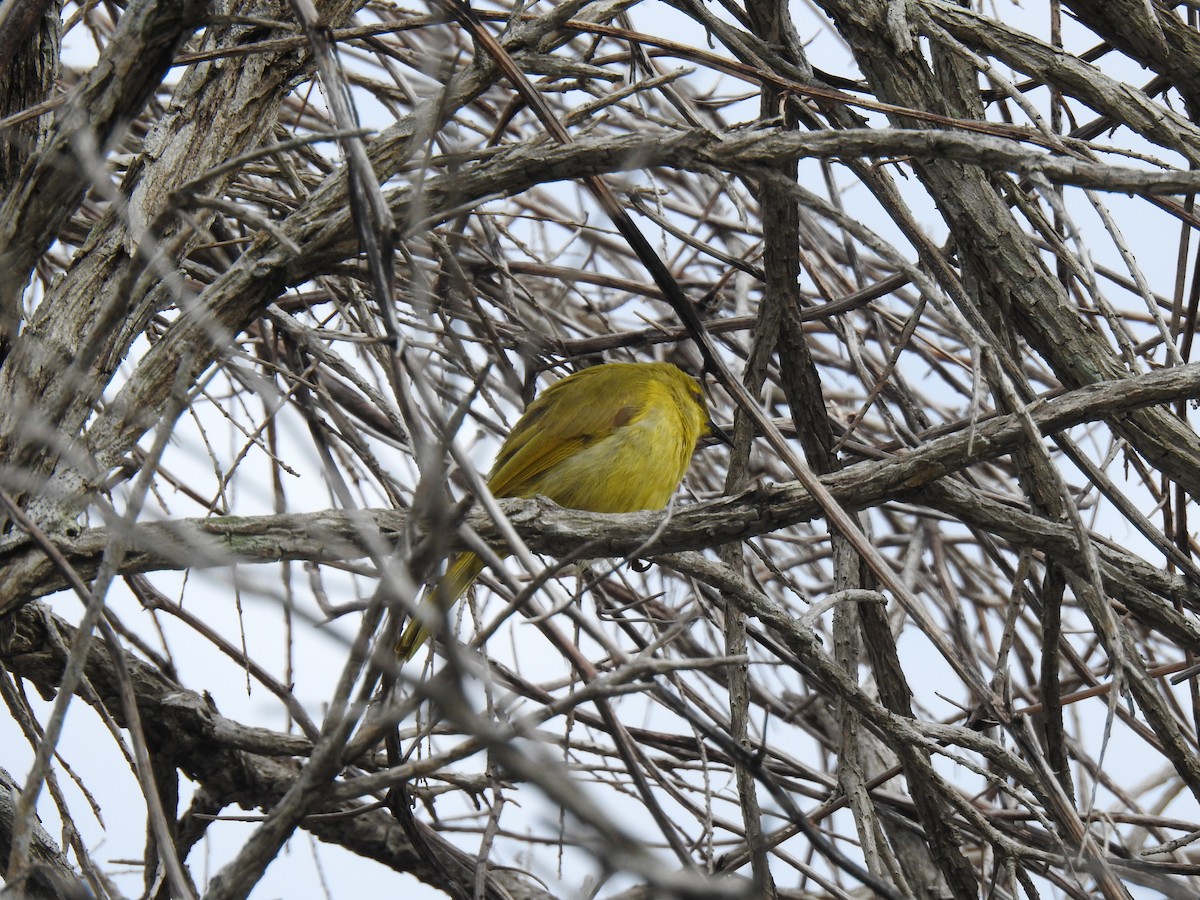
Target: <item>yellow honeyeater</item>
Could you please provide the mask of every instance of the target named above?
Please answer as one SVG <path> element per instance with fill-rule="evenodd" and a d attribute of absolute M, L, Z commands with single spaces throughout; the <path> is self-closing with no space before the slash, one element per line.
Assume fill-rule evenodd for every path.
<path fill-rule="evenodd" d="M 488 488 L 497 498 L 543 496 L 563 507 L 610 513 L 664 508 L 683 478 L 698 440 L 710 432 L 705 398 L 698 382 L 671 363 L 607 363 L 583 370 L 553 383 L 532 402 L 501 446 L 488 480 Z M 436 588 L 428 592 L 423 604 L 446 610 L 459 599 L 482 570 L 483 564 L 474 553 L 456 554 Z M 410 619 L 397 644 L 397 656 L 407 661 L 427 638 L 434 611 Z"/>

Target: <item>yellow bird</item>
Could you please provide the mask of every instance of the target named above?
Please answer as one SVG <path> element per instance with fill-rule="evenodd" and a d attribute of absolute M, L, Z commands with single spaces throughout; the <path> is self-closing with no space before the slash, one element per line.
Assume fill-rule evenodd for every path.
<path fill-rule="evenodd" d="M 488 479 L 488 488 L 497 498 L 543 496 L 563 507 L 609 513 L 665 508 L 687 470 L 698 440 L 709 433 L 710 425 L 704 395 L 698 382 L 671 363 L 644 363 L 608 363 L 579 371 L 552 384 L 532 402 L 503 443 Z M 473 552 L 457 554 L 435 589 L 426 593 L 425 610 L 409 621 L 395 648 L 400 659 L 409 660 L 429 635 L 435 609 L 447 610 L 461 597 L 482 570 L 484 564 Z"/>

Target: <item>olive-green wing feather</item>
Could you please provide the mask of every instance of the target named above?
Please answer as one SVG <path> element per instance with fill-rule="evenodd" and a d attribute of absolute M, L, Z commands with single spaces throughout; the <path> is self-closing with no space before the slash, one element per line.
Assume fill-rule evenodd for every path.
<path fill-rule="evenodd" d="M 645 406 L 646 399 L 637 382 L 630 384 L 627 374 L 611 365 L 583 370 L 554 384 L 539 395 L 514 427 L 498 454 L 488 484 L 496 497 L 533 496 L 539 493 L 539 478 L 560 462 L 638 418 Z"/>

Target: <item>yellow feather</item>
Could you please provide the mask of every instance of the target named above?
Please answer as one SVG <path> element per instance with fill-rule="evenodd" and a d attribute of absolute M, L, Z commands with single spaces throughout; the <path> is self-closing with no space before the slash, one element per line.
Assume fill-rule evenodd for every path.
<path fill-rule="evenodd" d="M 702 391 L 697 381 L 670 363 L 609 363 L 580 371 L 551 385 L 532 402 L 502 445 L 489 477 L 488 488 L 497 498 L 543 496 L 564 507 L 600 512 L 616 513 L 665 507 L 686 472 L 698 440 L 708 432 L 708 414 Z M 484 566 L 472 552 L 457 555 L 436 587 L 424 600 L 426 609 L 408 623 L 397 645 L 397 656 L 407 661 L 426 639 L 438 612 L 448 610 L 466 591 Z"/>

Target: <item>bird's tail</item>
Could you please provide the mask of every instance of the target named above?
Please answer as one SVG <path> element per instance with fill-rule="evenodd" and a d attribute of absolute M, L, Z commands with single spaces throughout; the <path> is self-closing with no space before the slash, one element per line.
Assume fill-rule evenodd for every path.
<path fill-rule="evenodd" d="M 409 660 L 429 637 L 437 622 L 467 590 L 483 568 L 483 562 L 473 553 L 462 553 L 455 557 L 445 574 L 432 590 L 428 591 L 419 608 L 406 625 L 396 645 L 396 655 L 401 662 Z"/>

